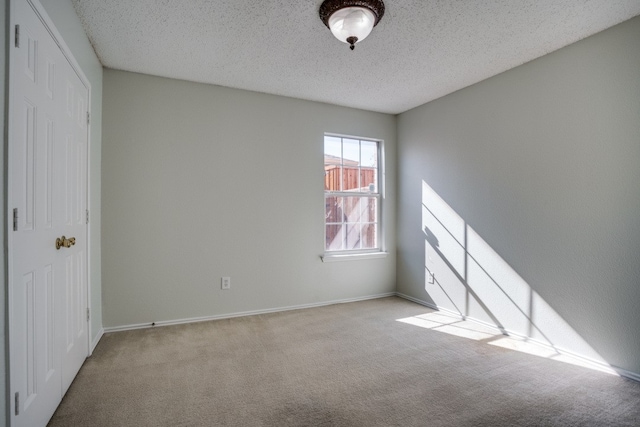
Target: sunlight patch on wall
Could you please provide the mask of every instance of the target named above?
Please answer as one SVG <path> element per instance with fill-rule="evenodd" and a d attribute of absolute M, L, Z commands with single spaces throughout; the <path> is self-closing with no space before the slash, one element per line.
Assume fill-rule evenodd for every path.
<path fill-rule="evenodd" d="M 608 366 L 606 362 L 501 256 L 423 180 L 422 182 L 422 229 L 425 239 L 425 290 L 437 307 L 459 314 L 462 319 L 470 318 L 496 327 L 502 333 L 529 338 L 519 342 L 492 339 L 492 344 L 527 350 L 533 340 L 547 349 L 531 348 L 544 357 L 552 357 L 557 360 L 571 358 L 574 354 L 598 364 Z M 459 319 L 453 332 L 467 331 L 476 327 L 461 326 Z M 444 332 L 444 326 L 453 327 L 453 322 L 430 328 Z M 421 317 L 421 321 L 433 321 L 433 319 Z"/>

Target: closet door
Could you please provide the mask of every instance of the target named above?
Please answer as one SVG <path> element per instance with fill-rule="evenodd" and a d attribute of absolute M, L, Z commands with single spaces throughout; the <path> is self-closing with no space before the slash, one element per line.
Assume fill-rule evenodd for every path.
<path fill-rule="evenodd" d="M 13 426 L 45 426 L 87 356 L 88 349 L 87 296 L 87 232 L 86 215 L 87 193 L 87 117 L 88 91 L 60 49 L 38 13 L 27 0 L 15 0 L 11 4 L 15 25 L 15 43 L 11 45 L 9 144 L 9 207 L 13 222 L 9 240 L 9 271 L 10 287 L 9 304 L 10 360 Z"/>

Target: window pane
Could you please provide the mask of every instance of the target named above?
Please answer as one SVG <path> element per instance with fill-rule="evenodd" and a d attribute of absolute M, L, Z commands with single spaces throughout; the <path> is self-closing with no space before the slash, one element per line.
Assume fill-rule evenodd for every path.
<path fill-rule="evenodd" d="M 342 147 L 341 138 L 335 137 L 325 136 L 324 145 L 325 180 L 325 190 L 332 191 L 341 191 L 340 179 L 341 179 L 340 173 L 342 160 Z"/>
<path fill-rule="evenodd" d="M 377 224 L 363 224 L 362 229 L 361 235 L 362 247 L 364 249 L 373 249 L 377 248 Z"/>
<path fill-rule="evenodd" d="M 343 197 L 343 205 L 346 223 L 343 231 L 345 235 L 344 249 L 351 250 L 360 249 L 360 238 L 361 206 L 364 199 L 360 197 Z"/>
<path fill-rule="evenodd" d="M 361 210 L 360 206 L 361 198 L 359 197 L 344 197 L 342 201 L 342 212 L 344 216 L 344 221 L 351 223 L 356 223 L 360 222 Z"/>
<path fill-rule="evenodd" d="M 359 186 L 359 168 L 356 166 L 349 166 L 345 165 L 343 168 L 343 185 L 344 191 L 360 191 Z"/>
<path fill-rule="evenodd" d="M 340 166 L 328 164 L 325 163 L 325 190 L 328 191 L 341 191 L 340 180 L 340 173 L 341 169 Z M 326 156 L 325 157 L 325 162 L 327 161 Z"/>
<path fill-rule="evenodd" d="M 378 193 L 377 186 L 377 169 L 369 168 L 361 168 L 361 183 L 362 187 L 359 191 L 366 192 Z"/>
<path fill-rule="evenodd" d="M 361 141 L 361 166 L 366 167 L 378 168 L 378 150 L 377 143 L 372 141 Z"/>
<path fill-rule="evenodd" d="M 344 138 L 343 141 L 343 191 L 359 191 L 360 186 L 359 181 L 360 141 L 358 140 Z"/>
<path fill-rule="evenodd" d="M 342 202 L 341 197 L 325 197 L 325 223 L 340 223 L 343 221 L 342 210 Z"/>
<path fill-rule="evenodd" d="M 374 249 L 378 247 L 378 235 L 377 230 L 378 228 L 376 224 L 362 224 L 362 249 Z"/>
<path fill-rule="evenodd" d="M 358 166 L 360 162 L 360 141 L 356 139 L 343 138 L 343 156 L 345 165 Z"/>
<path fill-rule="evenodd" d="M 327 155 L 335 158 L 340 159 L 342 156 L 341 138 L 337 137 L 325 136 L 324 141 L 324 148 L 325 158 Z"/>
<path fill-rule="evenodd" d="M 377 204 L 378 200 L 374 196 L 369 198 L 362 198 L 362 204 L 361 221 L 359 222 L 366 223 L 378 223 L 377 214 Z"/>
<path fill-rule="evenodd" d="M 325 249 L 328 251 L 344 250 L 343 244 L 342 229 L 342 225 L 336 224 L 331 225 L 326 225 L 326 238 Z"/>
<path fill-rule="evenodd" d="M 348 223 L 344 225 L 345 236 L 344 249 L 349 250 L 353 250 L 360 249 L 361 237 L 361 225 L 358 223 Z"/>

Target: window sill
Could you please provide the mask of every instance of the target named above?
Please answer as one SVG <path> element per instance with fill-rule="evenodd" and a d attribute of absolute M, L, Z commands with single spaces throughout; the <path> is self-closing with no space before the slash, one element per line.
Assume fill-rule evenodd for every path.
<path fill-rule="evenodd" d="M 350 261 L 370 259 L 381 258 L 385 258 L 388 254 L 388 252 L 374 252 L 370 253 L 344 254 L 326 254 L 321 256 L 322 261 L 325 262 Z"/>

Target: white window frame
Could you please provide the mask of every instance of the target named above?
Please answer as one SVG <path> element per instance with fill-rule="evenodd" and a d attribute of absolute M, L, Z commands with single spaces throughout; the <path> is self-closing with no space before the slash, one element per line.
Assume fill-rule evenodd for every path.
<path fill-rule="evenodd" d="M 321 257 L 323 262 L 343 261 L 363 259 L 382 258 L 387 256 L 384 236 L 385 234 L 384 220 L 385 204 L 385 170 L 384 141 L 380 139 L 368 137 L 331 133 L 325 133 L 323 136 L 323 168 L 324 170 L 324 145 L 325 137 L 332 137 L 373 142 L 377 143 L 377 153 L 378 159 L 377 172 L 376 193 L 367 193 L 347 191 L 330 191 L 324 190 L 323 195 L 326 207 L 326 197 L 353 197 L 354 195 L 365 197 L 375 197 L 377 200 L 376 206 L 377 238 L 377 248 L 348 250 L 348 249 L 330 251 L 326 249 L 326 234 L 327 230 L 326 213 L 323 223 L 323 243 L 324 253 Z"/>

